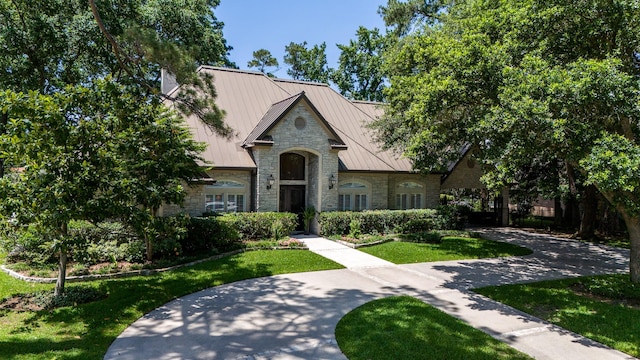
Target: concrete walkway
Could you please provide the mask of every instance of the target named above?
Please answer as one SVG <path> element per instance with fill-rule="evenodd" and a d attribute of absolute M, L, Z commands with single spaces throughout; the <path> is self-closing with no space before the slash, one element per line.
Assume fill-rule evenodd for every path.
<path fill-rule="evenodd" d="M 282 275 L 242 281 L 211 288 L 175 300 L 149 313 L 128 328 L 113 342 L 104 359 L 346 359 L 336 344 L 334 333 L 337 322 L 352 309 L 374 299 L 396 295 L 412 295 L 448 313 L 538 359 L 574 359 L 579 360 L 634 359 L 627 355 L 474 293 L 470 289 L 476 287 L 598 274 L 627 272 L 629 251 L 526 233 L 510 229 L 480 230 L 484 237 L 526 246 L 534 250 L 534 254 L 524 257 L 396 265 L 324 239 L 315 237 L 302 238 L 311 250 L 343 265 L 347 269 Z"/>

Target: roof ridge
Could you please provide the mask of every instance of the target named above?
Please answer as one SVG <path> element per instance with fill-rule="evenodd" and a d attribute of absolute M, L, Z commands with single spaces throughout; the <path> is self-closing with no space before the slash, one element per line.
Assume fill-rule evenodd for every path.
<path fill-rule="evenodd" d="M 296 97 L 305 96 L 305 92 L 304 90 L 300 92 L 283 99 L 276 102 L 271 105 L 271 107 L 272 107 L 283 102 L 287 101 Z"/>
<path fill-rule="evenodd" d="M 309 85 L 326 87 L 330 87 L 329 84 L 324 83 L 320 82 L 309 81 L 297 80 L 293 79 L 273 78 L 274 82 L 280 82 L 293 83 Z"/>
<path fill-rule="evenodd" d="M 198 71 L 202 70 L 203 69 L 210 70 L 223 71 L 248 74 L 253 75 L 267 76 L 262 72 L 253 70 L 239 69 L 223 67 L 208 65 L 200 65 L 197 70 Z"/>

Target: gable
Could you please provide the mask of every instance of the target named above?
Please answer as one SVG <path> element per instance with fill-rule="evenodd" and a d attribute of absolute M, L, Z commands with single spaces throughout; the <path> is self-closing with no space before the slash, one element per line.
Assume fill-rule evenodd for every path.
<path fill-rule="evenodd" d="M 247 148 L 259 145 L 273 145 L 274 139 L 271 133 L 274 128 L 287 118 L 294 123 L 294 127 L 299 131 L 296 133 L 287 133 L 288 136 L 300 136 L 307 124 L 305 123 L 313 121 L 317 122 L 320 127 L 320 131 L 306 132 L 307 137 L 311 137 L 325 140 L 332 149 L 347 150 L 345 143 L 331 126 L 317 110 L 305 95 L 304 91 L 297 94 L 272 105 L 245 140 L 243 143 L 243 147 Z M 296 116 L 295 113 L 303 113 L 307 116 Z"/>

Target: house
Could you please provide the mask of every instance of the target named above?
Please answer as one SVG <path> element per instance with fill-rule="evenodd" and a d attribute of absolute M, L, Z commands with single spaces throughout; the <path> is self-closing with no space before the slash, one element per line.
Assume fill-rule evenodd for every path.
<path fill-rule="evenodd" d="M 199 71 L 213 75 L 217 96 L 216 103 L 226 113 L 225 122 L 237 133 L 230 140 L 217 136 L 192 116 L 186 119 L 195 140 L 206 143 L 208 147 L 201 156 L 214 167 L 207 174 L 209 180 L 191 184 L 186 201 L 182 206 L 170 205 L 162 207 L 163 216 L 185 211 L 196 217 L 207 211 L 233 212 L 242 211 L 278 211 L 301 212 L 304 208 L 312 206 L 319 211 L 382 209 L 435 208 L 439 203 L 440 191 L 448 187 L 472 187 L 483 186 L 478 181 L 481 171 L 466 154 L 446 175 L 438 173 L 423 175 L 413 170 L 410 161 L 390 151 L 383 150 L 374 140 L 368 125 L 383 112 L 383 104 L 348 100 L 326 84 L 271 78 L 259 72 L 203 66 Z"/>

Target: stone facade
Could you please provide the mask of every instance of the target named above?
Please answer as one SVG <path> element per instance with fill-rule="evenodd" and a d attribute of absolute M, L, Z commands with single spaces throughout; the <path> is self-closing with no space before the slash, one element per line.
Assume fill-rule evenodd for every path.
<path fill-rule="evenodd" d="M 182 205 L 166 204 L 161 207 L 160 212 L 161 216 L 171 216 L 181 213 L 185 213 L 194 216 L 200 216 L 205 212 L 206 202 L 206 196 L 222 192 L 214 188 L 209 184 L 193 183 L 184 185 L 186 192 L 185 200 Z M 244 189 L 240 189 L 233 192 L 243 195 L 245 200 L 244 211 L 251 211 L 249 200 L 251 197 L 251 171 L 229 170 L 210 170 L 206 172 L 210 178 L 219 181 L 232 181 L 245 185 Z"/>
<path fill-rule="evenodd" d="M 482 173 L 482 166 L 473 158 L 471 150 L 465 154 L 465 155 L 461 161 L 459 161 L 446 178 L 442 184 L 441 190 L 456 189 L 460 189 L 464 188 L 469 189 L 485 189 L 486 187 L 480 180 Z"/>
<path fill-rule="evenodd" d="M 320 211 L 331 211 L 337 209 L 337 188 L 329 189 L 329 179 L 332 175 L 338 179 L 338 150 L 332 150 L 329 141 L 331 134 L 306 103 L 301 102 L 285 115 L 283 119 L 270 130 L 268 135 L 273 139 L 273 145 L 267 146 L 255 146 L 251 150 L 257 168 L 256 175 L 256 211 L 279 211 L 280 207 L 279 190 L 281 186 L 292 185 L 306 186 L 306 206 L 313 206 Z M 281 155 L 286 153 L 294 153 L 305 157 L 305 180 L 280 180 Z M 275 181 L 271 189 L 267 189 L 266 185 L 271 175 Z"/>

